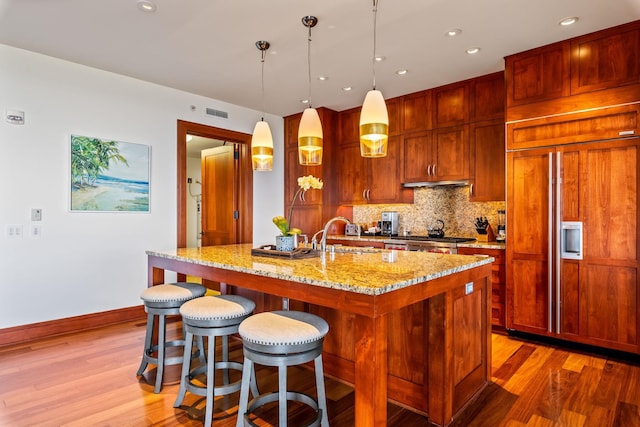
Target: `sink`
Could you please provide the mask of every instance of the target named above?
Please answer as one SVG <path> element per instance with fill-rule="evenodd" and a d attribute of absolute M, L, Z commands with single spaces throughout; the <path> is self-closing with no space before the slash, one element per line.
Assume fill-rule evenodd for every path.
<path fill-rule="evenodd" d="M 362 254 L 365 253 L 380 253 L 386 250 L 381 248 L 367 247 L 347 246 L 333 246 L 333 252 L 338 253 Z M 327 252 L 331 252 L 331 248 L 329 246 Z"/>

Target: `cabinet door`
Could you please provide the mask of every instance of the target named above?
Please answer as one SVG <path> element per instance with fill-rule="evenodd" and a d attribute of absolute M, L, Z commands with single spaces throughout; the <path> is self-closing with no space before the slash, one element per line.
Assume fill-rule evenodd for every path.
<path fill-rule="evenodd" d="M 491 302 L 492 306 L 492 325 L 503 328 L 505 325 L 505 286 L 506 282 L 505 263 L 505 250 L 493 249 L 475 248 L 459 247 L 457 253 L 465 255 L 486 255 L 494 258 L 495 260 L 492 266 L 491 282 L 492 288 Z"/>
<path fill-rule="evenodd" d="M 499 72 L 473 79 L 471 84 L 470 103 L 470 121 L 473 122 L 497 119 L 504 119 L 505 103 L 505 85 L 504 72 Z"/>
<path fill-rule="evenodd" d="M 285 117 L 285 149 L 290 149 L 297 148 L 298 140 L 298 133 L 300 121 L 301 121 L 302 113 L 297 114 Z"/>
<path fill-rule="evenodd" d="M 402 115 L 402 129 L 404 133 L 428 130 L 432 128 L 432 98 L 431 91 L 422 91 L 417 93 L 405 96 L 403 100 Z"/>
<path fill-rule="evenodd" d="M 322 213 L 322 205 L 299 205 L 295 203 L 290 223 L 292 227 L 298 228 L 302 230 L 302 233 L 307 235 L 309 240 L 310 240 L 313 234 L 323 228 Z"/>
<path fill-rule="evenodd" d="M 634 28 L 625 30 L 618 29 L 614 32 L 601 32 L 573 39 L 571 43 L 571 91 L 572 95 L 604 89 L 617 87 L 640 82 L 640 29 Z"/>
<path fill-rule="evenodd" d="M 569 76 L 570 78 L 570 51 L 569 42 L 561 42 L 514 55 L 505 58 L 505 74 L 507 93 L 507 108 L 520 105 L 567 96 L 570 94 Z"/>
<path fill-rule="evenodd" d="M 389 128 L 388 128 L 390 136 L 396 136 L 400 134 L 401 130 L 401 118 L 402 102 L 402 98 L 394 98 L 386 101 L 386 106 L 388 114 L 389 124 Z"/>
<path fill-rule="evenodd" d="M 579 157 L 566 150 L 563 154 L 563 170 L 576 171 L 574 175 L 580 175 L 578 218 L 583 222 L 583 259 L 579 261 L 563 260 L 560 287 L 562 298 L 561 332 L 567 338 L 602 346 L 628 351 L 639 352 L 638 310 L 640 303 L 638 268 L 638 178 L 639 139 L 635 138 L 631 140 L 583 145 L 580 149 Z M 572 182 L 572 175 L 563 172 L 563 186 L 565 181 Z M 569 218 L 575 217 L 575 209 L 570 209 Z M 564 205 L 568 204 L 563 199 L 563 218 L 565 220 Z"/>
<path fill-rule="evenodd" d="M 470 126 L 470 177 L 471 181 L 470 194 L 470 201 L 505 201 L 505 126 L 502 120 L 488 122 L 474 123 Z"/>
<path fill-rule="evenodd" d="M 364 203 L 365 199 L 365 191 L 368 187 L 366 177 L 364 159 L 360 154 L 360 148 L 358 144 L 353 144 L 340 147 L 336 150 L 337 154 L 337 178 L 333 187 L 336 191 L 338 204 L 345 204 Z"/>
<path fill-rule="evenodd" d="M 380 158 L 364 159 L 367 168 L 368 178 L 368 186 L 367 201 L 370 203 L 395 203 L 402 202 L 402 192 L 405 191 L 401 186 L 400 165 L 400 155 L 401 149 L 398 137 L 389 137 L 388 149 L 387 156 Z"/>
<path fill-rule="evenodd" d="M 299 188 L 297 183 L 297 179 L 302 176 L 312 175 L 323 180 L 323 167 L 311 166 L 303 166 L 298 163 L 298 150 L 295 148 L 286 151 L 287 158 L 285 172 L 285 205 L 288 209 L 293 199 L 293 197 Z M 301 193 L 295 203 L 296 205 L 309 204 L 322 204 L 323 197 L 323 193 L 326 189 L 319 190 L 315 189 L 311 189 Z"/>
<path fill-rule="evenodd" d="M 432 131 L 427 131 L 402 136 L 404 153 L 403 162 L 402 182 L 421 182 L 429 179 L 429 175 L 433 164 L 433 157 L 431 152 L 432 144 Z"/>
<path fill-rule="evenodd" d="M 469 81 L 448 85 L 433 89 L 433 110 L 434 114 L 433 119 L 434 127 L 438 128 L 456 126 L 465 124 L 469 122 Z"/>
<path fill-rule="evenodd" d="M 340 112 L 338 121 L 339 131 L 339 145 L 348 145 L 356 143 L 359 143 L 359 131 L 360 107 Z"/>
<path fill-rule="evenodd" d="M 550 179 L 550 154 L 554 151 L 541 149 L 507 153 L 507 229 L 508 241 L 506 253 L 507 281 L 507 328 L 549 336 L 551 325 L 548 320 L 551 313 L 549 286 L 549 246 L 550 242 L 549 203 Z"/>
<path fill-rule="evenodd" d="M 431 181 L 469 179 L 469 148 L 468 125 L 450 128 L 437 129 L 434 131 L 433 146 L 434 166 L 432 170 Z"/>

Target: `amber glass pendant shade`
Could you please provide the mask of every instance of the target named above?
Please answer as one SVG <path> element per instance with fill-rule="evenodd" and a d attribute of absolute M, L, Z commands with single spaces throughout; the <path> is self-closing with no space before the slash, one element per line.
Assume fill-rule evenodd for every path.
<path fill-rule="evenodd" d="M 252 167 L 254 171 L 271 171 L 273 167 L 273 140 L 270 128 L 266 121 L 261 120 L 256 123 L 253 133 L 251 142 L 252 162 Z"/>
<path fill-rule="evenodd" d="M 316 109 L 312 108 L 308 108 L 304 110 L 300 123 L 298 133 L 298 143 L 299 165 L 316 166 L 322 164 L 323 146 L 323 136 L 322 125 Z"/>
<path fill-rule="evenodd" d="M 366 96 L 361 110 L 360 121 L 360 144 L 361 156 L 370 158 L 383 157 L 387 155 L 388 132 L 389 122 L 387 108 L 382 93 L 377 90 L 370 90 Z"/>

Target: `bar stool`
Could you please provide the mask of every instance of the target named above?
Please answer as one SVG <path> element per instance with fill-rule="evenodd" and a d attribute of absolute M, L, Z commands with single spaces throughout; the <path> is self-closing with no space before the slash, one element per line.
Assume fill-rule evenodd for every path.
<path fill-rule="evenodd" d="M 243 342 L 244 364 L 237 422 L 236 427 L 257 426 L 249 417 L 255 410 L 266 404 L 278 401 L 279 413 L 279 427 L 287 427 L 287 405 L 289 400 L 303 403 L 316 411 L 316 416 L 306 427 L 319 426 L 328 427 L 328 420 L 322 361 L 322 352 L 323 340 L 329 330 L 328 322 L 317 316 L 303 311 L 279 311 L 259 313 L 246 319 L 240 324 L 239 333 Z M 314 360 L 317 394 L 317 400 L 305 393 L 287 390 L 287 367 L 306 363 Z M 248 393 L 251 381 L 254 375 L 253 363 L 268 366 L 278 367 L 278 392 L 269 392 L 258 396 L 248 403 Z"/>
<path fill-rule="evenodd" d="M 204 422 L 205 426 L 211 426 L 213 415 L 214 397 L 231 394 L 240 390 L 241 379 L 230 383 L 229 378 L 229 369 L 242 371 L 243 367 L 242 363 L 229 361 L 228 350 L 228 336 L 237 333 L 240 323 L 245 319 L 250 316 L 255 308 L 255 303 L 249 299 L 235 295 L 220 295 L 218 296 L 205 296 L 191 300 L 183 304 L 180 309 L 185 331 L 185 343 L 180 386 L 174 407 L 179 407 L 183 401 L 187 391 L 200 396 L 206 396 L 206 404 Z M 193 344 L 194 336 L 200 338 L 207 336 L 208 346 L 206 362 L 194 368 L 191 367 L 191 354 L 189 350 Z M 222 361 L 215 361 L 216 337 L 222 337 Z M 215 386 L 215 370 L 223 370 L 223 385 Z M 258 395 L 256 384 L 254 379 L 250 387 L 254 396 Z M 206 374 L 204 381 L 200 378 L 202 373 Z M 196 378 L 201 384 L 193 382 Z"/>
<path fill-rule="evenodd" d="M 157 365 L 157 369 L 154 393 L 159 393 L 162 387 L 163 374 L 165 365 L 174 365 L 182 362 L 183 356 L 165 358 L 166 347 L 184 346 L 184 339 L 166 341 L 166 315 L 178 315 L 180 306 L 188 300 L 202 296 L 206 293 L 206 288 L 200 284 L 188 282 L 180 282 L 176 283 L 156 285 L 145 289 L 141 294 L 145 310 L 148 314 L 147 319 L 145 341 L 142 359 L 137 375 L 142 375 L 149 363 Z M 155 320 L 158 317 L 158 339 L 156 344 L 152 343 Z"/>

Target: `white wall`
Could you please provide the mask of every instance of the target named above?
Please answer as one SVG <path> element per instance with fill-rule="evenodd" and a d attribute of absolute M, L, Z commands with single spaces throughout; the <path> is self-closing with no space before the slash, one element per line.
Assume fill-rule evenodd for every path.
<path fill-rule="evenodd" d="M 146 285 L 147 278 L 145 249 L 174 249 L 176 242 L 176 124 L 178 119 L 249 133 L 261 114 L 256 111 L 18 49 L 0 45 L 0 206 L 0 328 L 8 327 L 132 306 L 140 304 L 139 295 Z M 82 213 L 69 211 L 69 147 L 71 134 L 76 134 L 151 145 L 150 213 Z M 267 115 L 274 136 L 276 160 L 272 173 L 256 173 L 254 179 L 254 241 L 256 245 L 270 242 L 276 233 L 270 217 L 283 213 L 283 119 Z M 30 237 L 30 208 L 42 208 L 41 238 Z M 25 111 L 25 125 L 13 125 L 5 122 L 4 113 L 8 108 Z M 25 230 L 23 238 L 8 238 L 7 225 L 22 224 Z M 229 112 L 228 120 L 204 115 L 206 106 Z M 197 107 L 195 112 L 190 109 L 191 104 Z"/>

